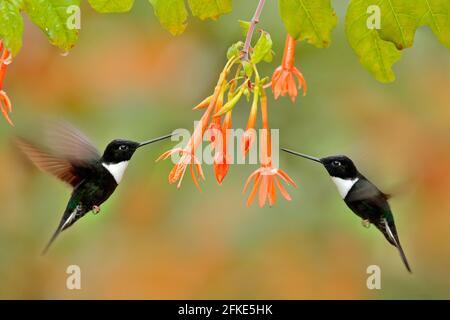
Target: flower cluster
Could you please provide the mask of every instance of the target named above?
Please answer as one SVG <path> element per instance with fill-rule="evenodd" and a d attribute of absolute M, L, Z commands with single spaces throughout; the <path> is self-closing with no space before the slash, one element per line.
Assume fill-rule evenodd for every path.
<path fill-rule="evenodd" d="M 4 45 L 3 41 L 0 39 L 0 109 L 4 117 L 10 125 L 14 125 L 13 124 L 9 116 L 9 114 L 12 110 L 11 102 L 6 93 L 3 89 L 3 85 L 4 79 L 6 75 L 7 68 L 11 61 L 11 56 L 8 50 Z"/>
<path fill-rule="evenodd" d="M 260 154 L 260 167 L 250 175 L 244 187 L 244 193 L 253 180 L 253 186 L 248 197 L 247 205 L 251 205 L 258 193 L 258 204 L 262 207 L 267 201 L 271 207 L 276 201 L 277 188 L 285 200 L 292 200 L 282 183 L 296 187 L 295 182 L 282 170 L 274 166 L 272 159 L 272 146 L 268 116 L 268 106 L 266 90 L 270 86 L 276 98 L 288 94 L 294 102 L 298 93 L 295 78 L 298 78 L 299 86 L 304 88 L 306 94 L 306 83 L 302 75 L 294 65 L 295 40 L 288 36 L 281 66 L 275 70 L 272 80 L 260 77 L 257 66 L 259 62 L 265 61 L 269 62 L 272 58 L 272 41 L 268 33 L 261 29 L 261 37 L 253 48 L 248 47 L 240 41 L 229 48 L 227 55 L 228 60 L 220 74 L 212 95 L 208 97 L 192 109 L 197 110 L 204 110 L 203 114 L 184 148 L 175 148 L 162 154 L 157 160 L 166 159 L 176 154 L 180 155 L 169 175 L 169 183 L 177 183 L 179 188 L 188 166 L 193 180 L 200 191 L 199 179 L 205 179 L 200 160 L 196 155 L 205 138 L 214 153 L 214 171 L 217 182 L 221 185 L 229 170 L 231 162 L 229 158 L 229 132 L 232 127 L 232 113 L 234 108 L 243 96 L 250 102 L 250 110 L 246 128 L 240 140 L 240 147 L 245 158 L 256 141 L 256 131 L 257 115 L 261 114 L 261 121 L 262 137 L 259 142 Z"/>

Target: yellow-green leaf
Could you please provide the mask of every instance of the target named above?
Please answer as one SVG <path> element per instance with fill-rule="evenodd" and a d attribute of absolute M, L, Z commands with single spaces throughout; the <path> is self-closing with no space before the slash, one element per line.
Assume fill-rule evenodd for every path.
<path fill-rule="evenodd" d="M 367 20 L 369 16 L 367 12 L 367 0 L 351 0 L 347 12 L 345 26 L 345 30 L 349 43 L 358 56 L 361 64 L 372 73 L 377 80 L 384 83 L 395 81 L 395 75 L 391 68 L 393 64 L 401 58 L 401 51 L 397 49 L 394 43 L 389 41 L 383 40 L 376 29 L 369 29 L 367 25 Z"/>
<path fill-rule="evenodd" d="M 152 5 L 154 9 L 155 14 L 158 18 L 162 26 L 166 28 L 168 31 L 174 35 L 178 35 L 184 32 L 186 25 L 187 15 L 187 11 L 183 0 L 149 0 Z"/>
<path fill-rule="evenodd" d="M 239 24 L 242 30 L 244 38 L 246 36 L 251 24 L 249 21 L 239 20 Z"/>
<path fill-rule="evenodd" d="M 257 64 L 263 60 L 267 57 L 267 59 L 270 59 L 268 55 L 271 55 L 272 44 L 272 40 L 269 33 L 262 31 L 261 35 L 255 46 L 251 55 L 251 63 L 256 64 Z"/>
<path fill-rule="evenodd" d="M 298 40 L 306 40 L 311 44 L 319 48 L 328 47 L 331 40 L 330 38 L 331 32 L 337 24 L 337 17 L 333 9 L 332 9 L 330 0 L 279 0 L 279 4 L 280 14 L 287 30 L 291 36 Z"/>
<path fill-rule="evenodd" d="M 210 18 L 215 20 L 221 15 L 231 12 L 232 8 L 232 0 L 189 0 L 188 2 L 193 15 L 203 20 Z"/>
<path fill-rule="evenodd" d="M 80 5 L 80 0 L 25 0 L 25 11 L 33 22 L 42 29 L 47 36 L 51 44 L 55 45 L 65 51 L 67 51 L 73 47 L 78 37 L 78 30 L 75 28 L 69 27 L 70 18 L 72 14 L 70 8 L 71 7 Z"/>
<path fill-rule="evenodd" d="M 238 41 L 230 46 L 227 51 L 227 59 L 229 60 L 234 57 L 237 57 L 240 53 L 243 48 L 244 44 L 242 41 Z"/>
<path fill-rule="evenodd" d="M 425 0 L 418 0 L 414 1 L 408 0 L 380 0 L 375 3 L 380 9 L 380 13 L 381 27 L 378 31 L 381 38 L 395 43 L 398 49 L 402 49 L 412 47 L 416 30 L 419 27 L 421 19 L 427 11 Z M 365 0 L 361 2 L 366 8 L 374 4 L 374 0 Z"/>
<path fill-rule="evenodd" d="M 422 0 L 426 3 L 427 12 L 422 19 L 422 24 L 428 25 L 432 29 L 433 33 L 437 36 L 440 42 L 450 49 L 450 0 Z"/>
<path fill-rule="evenodd" d="M 132 7 L 134 3 L 134 0 L 88 0 L 88 1 L 92 8 L 93 8 L 97 11 L 103 13 L 115 13 L 128 12 Z"/>
<path fill-rule="evenodd" d="M 21 5 L 18 1 L 6 0 L 0 0 L 0 39 L 2 39 L 7 49 L 11 52 L 12 56 L 16 56 L 20 49 L 22 45 L 23 21 L 22 17 L 20 13 L 20 5 Z"/>

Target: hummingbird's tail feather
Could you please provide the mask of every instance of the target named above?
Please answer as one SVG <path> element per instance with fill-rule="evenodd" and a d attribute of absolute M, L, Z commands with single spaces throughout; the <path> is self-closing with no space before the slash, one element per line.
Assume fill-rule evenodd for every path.
<path fill-rule="evenodd" d="M 385 219 L 383 219 L 384 225 L 384 226 L 380 228 L 380 229 L 391 244 L 396 247 L 404 264 L 406 268 L 409 273 L 412 273 L 412 271 L 408 261 L 401 245 L 400 242 L 394 223 L 390 223 Z"/>
<path fill-rule="evenodd" d="M 63 231 L 69 227 L 82 216 L 86 212 L 82 210 L 82 206 L 76 206 L 75 210 L 71 210 L 67 207 L 65 211 L 58 227 L 54 233 L 46 246 L 42 252 L 41 255 L 45 255 L 48 250 L 52 244 L 62 231 Z"/>

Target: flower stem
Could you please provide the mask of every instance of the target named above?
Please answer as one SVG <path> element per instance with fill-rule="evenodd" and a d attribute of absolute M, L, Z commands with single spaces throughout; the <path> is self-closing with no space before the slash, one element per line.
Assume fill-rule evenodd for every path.
<path fill-rule="evenodd" d="M 250 23 L 250 25 L 247 33 L 246 38 L 242 52 L 242 56 L 241 60 L 244 61 L 249 61 L 249 52 L 251 44 L 252 37 L 257 23 L 259 22 L 259 19 L 265 3 L 265 0 L 260 0 L 257 7 L 253 17 Z"/>

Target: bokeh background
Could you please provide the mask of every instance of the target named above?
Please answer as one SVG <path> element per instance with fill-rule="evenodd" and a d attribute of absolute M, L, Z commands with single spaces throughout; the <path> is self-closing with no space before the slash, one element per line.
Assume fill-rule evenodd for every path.
<path fill-rule="evenodd" d="M 374 227 L 364 229 L 359 219 L 347 209 L 324 170 L 313 163 L 281 154 L 281 165 L 300 186 L 288 189 L 293 198 L 291 202 L 280 200 L 272 208 L 246 207 L 242 188 L 246 178 L 257 166 L 233 166 L 221 187 L 217 185 L 211 167 L 204 166 L 207 177 L 200 194 L 187 176 L 180 191 L 166 182 L 171 162 L 155 163 L 156 157 L 171 146 L 171 142 L 156 144 L 136 154 L 119 188 L 97 216 L 89 214 L 61 236 L 46 257 L 38 255 L 58 223 L 69 196 L 70 189 L 52 177 L 38 171 L 13 150 L 11 139 L 16 132 L 34 135 L 34 127 L 45 118 L 59 118 L 78 126 L 102 149 L 111 139 L 119 137 L 141 140 L 161 135 L 181 126 L 190 129 L 201 114 L 190 109 L 211 92 L 224 62 L 227 46 L 242 38 L 237 19 L 251 19 L 256 1 L 234 1 L 234 12 L 216 21 L 201 22 L 191 18 L 186 32 L 181 37 L 173 37 L 160 27 L 147 1 L 137 1 L 131 13 L 103 15 L 93 12 L 87 4 L 83 6 L 80 40 L 67 57 L 49 44 L 41 31 L 27 21 L 23 49 L 8 70 L 5 89 L 13 101 L 15 128 L 0 122 L 0 298 L 90 298 L 182 299 L 249 298 L 253 299 L 450 298 L 450 66 L 449 51 L 440 44 L 427 27 L 417 31 L 414 48 L 405 51 L 402 59 L 395 67 L 397 82 L 387 85 L 379 84 L 359 64 L 344 35 L 343 20 L 346 4 L 334 2 L 340 20 L 330 48 L 321 51 L 303 43 L 298 46 L 296 65 L 303 71 L 309 86 L 308 95 L 293 105 L 288 99 L 270 100 L 270 126 L 281 129 L 281 144 L 318 157 L 339 153 L 350 155 L 363 172 L 383 190 L 395 194 L 391 202 L 402 242 L 414 272 L 411 276 L 405 270 L 397 253 Z M 264 66 L 263 73 L 269 75 L 280 62 L 285 33 L 277 12 L 276 2 L 268 2 L 259 25 L 271 32 L 277 54 L 273 63 Z M 66 290 L 66 268 L 72 264 L 80 265 L 82 273 L 82 291 Z M 382 269 L 382 290 L 368 290 L 366 268 L 374 263 Z M 249 108 L 245 103 L 237 106 L 234 115 L 234 127 L 244 127 Z"/>

